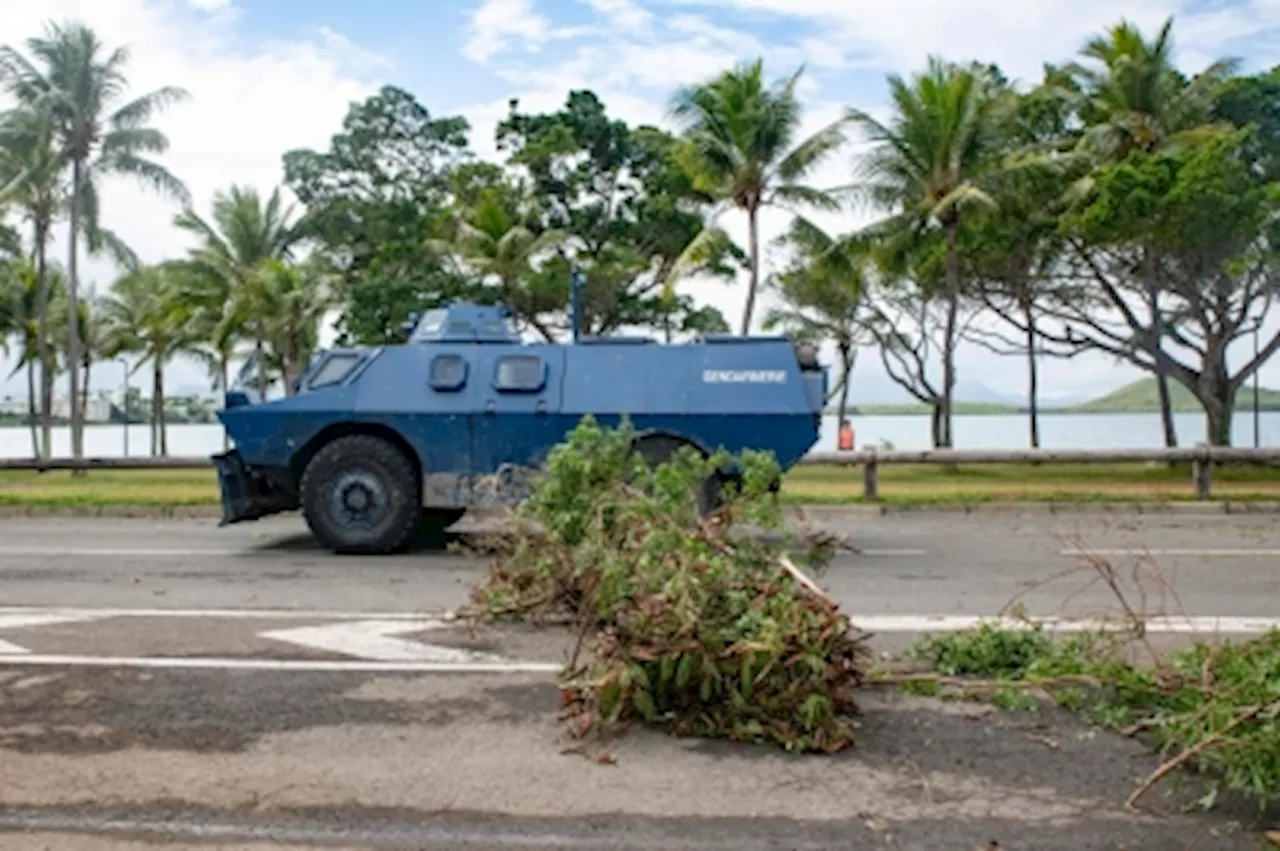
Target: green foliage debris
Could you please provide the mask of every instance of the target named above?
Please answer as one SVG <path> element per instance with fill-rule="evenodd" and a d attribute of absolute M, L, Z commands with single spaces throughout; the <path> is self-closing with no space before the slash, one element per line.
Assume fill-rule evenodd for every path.
<path fill-rule="evenodd" d="M 926 638 L 910 654 L 926 660 L 939 675 L 994 679 L 993 701 L 1004 708 L 1033 709 L 1035 703 L 1011 698 L 1014 691 L 1047 690 L 1060 705 L 1077 712 L 1088 722 L 1128 735 L 1141 736 L 1165 761 L 1129 797 L 1130 806 L 1161 780 L 1183 766 L 1197 770 L 1205 780 L 1207 791 L 1199 803 L 1211 807 L 1225 789 L 1241 794 L 1263 809 L 1280 801 L 1280 628 L 1252 640 L 1211 645 L 1198 639 L 1188 647 L 1162 655 L 1151 651 L 1151 663 L 1142 665 L 1129 661 L 1137 649 L 1147 645 L 1140 632 L 1084 633 L 1061 639 L 1050 638 L 1038 627 L 1010 629 L 984 623 L 969 631 Z"/>
<path fill-rule="evenodd" d="M 588 418 L 550 455 L 545 474 L 519 512 L 526 526 L 474 595 L 477 612 L 490 616 L 565 614 L 576 623 L 583 638 L 561 677 L 561 704 L 572 735 L 581 738 L 606 736 L 639 721 L 677 734 L 775 744 L 793 752 L 835 752 L 853 744 L 854 692 L 863 681 L 867 661 L 861 639 L 834 604 L 807 581 L 781 545 L 733 533 L 743 525 L 776 532 L 782 516 L 771 486 L 780 472 L 770 456 L 751 453 L 733 459 L 723 452 L 705 459 L 688 447 L 650 465 L 633 448 L 636 434 L 625 421 L 618 429 L 605 429 Z M 698 507 L 713 472 L 732 461 L 741 472 L 741 483 L 719 488 L 719 506 L 705 516 Z M 808 568 L 820 567 L 831 554 L 829 543 L 815 539 L 794 559 Z"/>

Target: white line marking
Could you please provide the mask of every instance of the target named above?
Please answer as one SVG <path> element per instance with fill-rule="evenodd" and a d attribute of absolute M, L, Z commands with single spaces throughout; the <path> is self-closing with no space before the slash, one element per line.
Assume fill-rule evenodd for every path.
<path fill-rule="evenodd" d="M 18 546 L 5 546 L 0 552 L 0 557 L 19 556 L 114 557 L 118 556 L 159 557 L 226 557 L 240 555 L 250 555 L 257 557 L 268 554 L 251 549 L 223 549 L 219 550 L 182 548 L 165 549 L 113 548 L 81 548 Z"/>
<path fill-rule="evenodd" d="M 1069 556 L 1107 555 L 1162 556 L 1247 557 L 1280 557 L 1280 549 L 1139 549 L 1065 549 L 1060 551 L 1060 555 Z"/>
<path fill-rule="evenodd" d="M 447 624 L 437 620 L 422 620 L 415 622 L 400 620 L 363 620 L 361 621 L 277 630 L 260 633 L 260 637 L 291 644 L 375 661 L 394 662 L 413 661 L 445 664 L 500 663 L 507 661 L 498 656 L 456 648 L 391 637 L 393 634 L 445 628 Z"/>
<path fill-rule="evenodd" d="M 80 622 L 96 619 L 97 615 L 87 614 L 70 614 L 51 612 L 27 612 L 11 614 L 0 613 L 0 630 L 37 626 L 46 626 L 61 623 Z M 4 640 L 0 640 L 0 655 L 13 655 L 30 653 L 27 649 L 21 646 Z"/>
<path fill-rule="evenodd" d="M 848 616 L 855 627 L 872 633 L 955 631 L 970 629 L 983 622 L 1012 629 L 1029 626 L 1025 620 L 975 615 L 873 615 L 861 616 L 852 614 Z M 1265 633 L 1272 629 L 1280 629 L 1280 618 L 1223 616 L 1204 616 L 1176 617 L 1150 617 L 1144 621 L 1146 630 L 1151 633 L 1235 633 L 1240 634 Z M 1118 616 L 1112 619 L 1088 618 L 1029 618 L 1032 622 L 1042 624 L 1049 631 L 1089 631 L 1128 626 L 1127 622 Z"/>
<path fill-rule="evenodd" d="M 121 608 L 10 606 L 0 608 L 0 614 L 35 614 L 42 613 L 100 618 L 188 618 L 350 620 L 376 619 L 381 620 L 421 620 L 427 617 L 444 615 L 444 611 L 397 612 L 300 610 L 296 609 L 175 609 L 153 608 L 126 609 Z"/>
<path fill-rule="evenodd" d="M 362 660 L 290 660 L 201 657 L 130 657 L 22 654 L 8 657 L 0 655 L 0 665 L 55 667 L 128 667 L 171 669 L 252 670 L 289 672 L 405 672 L 440 673 L 556 673 L 563 667 L 555 663 L 521 662 L 483 663 L 385 662 Z"/>
<path fill-rule="evenodd" d="M 859 555 L 874 556 L 923 556 L 928 555 L 928 551 L 924 549 L 855 549 L 855 553 Z"/>

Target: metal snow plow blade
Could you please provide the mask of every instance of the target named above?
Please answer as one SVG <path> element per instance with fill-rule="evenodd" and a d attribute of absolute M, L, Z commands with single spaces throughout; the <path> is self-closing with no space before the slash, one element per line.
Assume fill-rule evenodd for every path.
<path fill-rule="evenodd" d="M 267 481 L 247 468 L 237 449 L 210 457 L 217 472 L 223 513 L 219 526 L 255 520 L 284 511 L 286 507 Z"/>

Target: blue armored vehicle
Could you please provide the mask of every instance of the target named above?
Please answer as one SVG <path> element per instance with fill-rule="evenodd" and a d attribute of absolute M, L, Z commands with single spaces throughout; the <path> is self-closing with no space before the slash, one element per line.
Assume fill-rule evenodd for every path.
<path fill-rule="evenodd" d="M 251 363 L 228 391 L 220 418 L 235 448 L 212 459 L 219 475 L 224 525 L 299 509 L 322 546 L 339 553 L 385 553 L 401 549 L 426 523 L 443 530 L 476 505 L 520 499 L 521 484 L 588 413 L 604 426 L 616 426 L 625 415 L 637 430 L 637 450 L 653 464 L 688 444 L 707 456 L 715 451 L 771 450 L 784 471 L 804 455 L 818 439 L 828 378 L 813 349 L 780 337 L 705 336 L 689 343 L 665 345 L 645 338 L 579 337 L 576 310 L 572 345 L 522 342 L 505 308 L 458 303 L 427 312 L 411 326 L 404 344 L 333 349 L 318 354 L 286 397 L 264 401 L 252 388 Z"/>

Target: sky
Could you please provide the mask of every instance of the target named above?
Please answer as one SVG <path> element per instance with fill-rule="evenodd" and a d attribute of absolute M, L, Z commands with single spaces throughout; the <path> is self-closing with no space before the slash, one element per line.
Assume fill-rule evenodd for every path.
<path fill-rule="evenodd" d="M 471 122 L 474 149 L 494 158 L 493 127 L 513 97 L 527 110 L 555 110 L 575 87 L 595 90 L 616 118 L 670 127 L 667 107 L 676 86 L 704 79 L 738 62 L 762 57 L 770 77 L 785 77 L 801 66 L 806 133 L 828 122 L 849 105 L 884 114 L 887 73 L 912 74 L 932 53 L 999 63 L 1009 77 L 1032 83 L 1044 62 L 1068 60 L 1088 38 L 1124 18 L 1151 33 L 1172 14 L 1179 66 L 1192 72 L 1221 56 L 1236 57 L 1249 72 L 1280 54 L 1280 0 L 1039 0 L 1027 4 L 1002 0 L 540 0 L 43 0 L 39 3 L 0 2 L 0 41 L 20 48 L 50 20 L 80 20 L 92 26 L 108 46 L 130 48 L 129 73 L 135 95 L 166 84 L 184 87 L 191 97 L 155 120 L 172 142 L 163 162 L 190 187 L 197 211 L 206 212 L 213 192 L 241 182 L 268 192 L 282 181 L 281 153 L 293 147 L 324 148 L 351 104 L 388 82 L 406 88 L 435 115 L 463 115 Z M 116 180 L 102 193 L 102 217 L 148 262 L 181 255 L 191 244 L 172 224 L 176 203 Z M 1045 361 L 1041 379 L 1046 397 L 1082 397 L 1104 392 L 1142 374 L 1102 356 Z M 1025 382 L 1024 362 L 967 345 L 959 359 L 961 398 L 967 384 L 1020 396 Z M 885 401 L 891 393 L 873 351 L 860 357 L 851 401 Z M 689 292 L 723 310 L 732 327 L 739 326 L 746 281 L 732 285 L 700 283 Z M 203 367 L 179 360 L 166 370 L 170 390 L 208 392 Z M 857 143 L 813 175 L 817 186 L 847 182 Z M 89 259 L 83 281 L 103 292 L 117 273 L 108 261 Z M 25 381 L 0 354 L 0 396 L 25 393 Z M 869 221 L 864 213 L 817 217 L 827 227 L 845 231 Z M 745 245 L 745 216 L 731 211 L 719 222 Z M 763 241 L 781 233 L 786 216 L 768 213 L 763 220 Z M 1262 375 L 1263 384 L 1280 385 L 1280 359 L 1274 359 Z M 118 386 L 120 369 L 99 369 L 99 380 Z M 53 249 L 66 258 L 64 226 Z"/>

